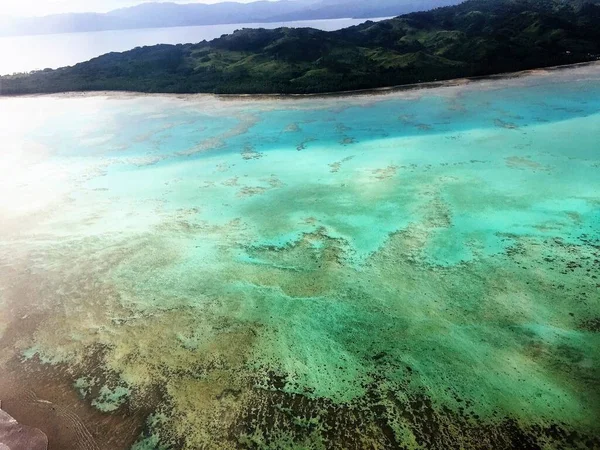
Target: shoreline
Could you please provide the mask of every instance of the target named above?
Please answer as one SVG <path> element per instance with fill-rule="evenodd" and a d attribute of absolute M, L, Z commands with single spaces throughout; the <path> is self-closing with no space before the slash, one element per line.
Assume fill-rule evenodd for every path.
<path fill-rule="evenodd" d="M 600 67 L 600 60 L 590 61 L 563 65 L 543 67 L 513 72 L 505 72 L 496 74 L 471 77 L 464 77 L 438 81 L 425 82 L 364 89 L 303 94 L 211 94 L 219 97 L 232 98 L 240 98 L 251 97 L 256 100 L 262 97 L 272 99 L 304 98 L 335 97 L 348 97 L 355 96 L 384 95 L 397 92 L 439 88 L 463 86 L 478 82 L 498 80 L 504 80 L 529 77 L 539 75 L 544 75 L 565 70 L 573 69 L 591 66 L 596 66 Z M 197 95 L 195 94 L 180 94 L 183 95 Z"/>
<path fill-rule="evenodd" d="M 480 83 L 487 81 L 498 81 L 539 76 L 574 69 L 589 67 L 600 67 L 600 60 L 589 61 L 571 64 L 536 68 L 513 72 L 505 72 L 496 74 L 472 77 L 464 77 L 445 80 L 355 90 L 300 94 L 226 94 L 204 93 L 150 93 L 135 91 L 70 91 L 51 93 L 21 94 L 0 94 L 0 99 L 49 97 L 70 98 L 108 97 L 117 97 L 121 98 L 128 97 L 136 98 L 143 97 L 157 97 L 176 98 L 190 100 L 198 98 L 208 98 L 228 101 L 235 100 L 300 100 L 325 98 L 330 99 L 356 97 L 382 96 L 397 93 L 448 87 L 457 87 Z"/>

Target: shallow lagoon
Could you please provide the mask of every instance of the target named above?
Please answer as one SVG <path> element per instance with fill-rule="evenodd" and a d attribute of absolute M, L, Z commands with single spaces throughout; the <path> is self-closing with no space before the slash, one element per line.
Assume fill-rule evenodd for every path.
<path fill-rule="evenodd" d="M 6 375 L 0 385 L 2 405 L 18 419 L 39 426 L 68 448 L 458 448 L 575 448 L 600 446 L 600 73 L 600 65 L 424 90 L 346 97 L 275 99 L 117 95 L 59 96 L 1 99 L 0 208 L 0 363 Z"/>

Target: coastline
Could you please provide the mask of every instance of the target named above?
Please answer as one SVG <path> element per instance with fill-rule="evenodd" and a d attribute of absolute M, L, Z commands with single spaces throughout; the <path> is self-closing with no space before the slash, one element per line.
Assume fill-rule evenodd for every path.
<path fill-rule="evenodd" d="M 513 72 L 507 72 L 482 76 L 457 78 L 439 81 L 417 83 L 356 90 L 301 94 L 225 94 L 203 93 L 150 93 L 134 91 L 72 91 L 52 93 L 26 94 L 0 94 L 0 100 L 12 98 L 31 98 L 48 97 L 69 98 L 112 97 L 125 98 L 156 97 L 187 100 L 202 99 L 213 99 L 228 101 L 293 100 L 316 99 L 322 98 L 333 99 L 339 98 L 380 96 L 440 88 L 457 87 L 483 83 L 487 81 L 500 81 L 514 79 L 527 78 L 551 74 L 574 69 L 587 68 L 600 68 L 600 60 L 589 61 L 571 64 L 536 68 Z"/>
<path fill-rule="evenodd" d="M 247 97 L 277 99 L 299 98 L 340 97 L 384 95 L 398 92 L 449 87 L 457 87 L 487 81 L 498 81 L 519 78 L 531 77 L 539 75 L 547 75 L 556 72 L 573 69 L 596 66 L 600 69 L 600 60 L 596 60 L 572 64 L 544 67 L 514 72 L 505 72 L 496 74 L 472 77 L 464 77 L 438 81 L 416 83 L 365 89 L 319 93 L 303 94 L 213 94 L 217 96 L 228 98 L 243 98 Z"/>

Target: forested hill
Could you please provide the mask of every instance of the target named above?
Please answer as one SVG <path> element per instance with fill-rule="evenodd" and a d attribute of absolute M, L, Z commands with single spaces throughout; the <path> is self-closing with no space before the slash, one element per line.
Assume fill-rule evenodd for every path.
<path fill-rule="evenodd" d="M 111 53 L 71 67 L 0 78 L 0 91 L 3 95 L 73 91 L 110 90 L 175 93 L 312 93 L 369 88 L 491 74 L 600 59 L 600 0 L 470 0 L 462 4 L 425 12 L 413 13 L 377 23 L 370 22 L 333 32 L 325 32 L 312 29 L 244 29 L 209 42 L 181 45 L 160 45 L 135 49 L 124 53 Z"/>

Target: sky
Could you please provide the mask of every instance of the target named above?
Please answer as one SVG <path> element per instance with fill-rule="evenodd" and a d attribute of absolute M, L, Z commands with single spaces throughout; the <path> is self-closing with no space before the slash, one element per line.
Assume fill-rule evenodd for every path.
<path fill-rule="evenodd" d="M 178 3 L 218 3 L 227 0 L 203 0 L 199 1 L 189 0 L 87 0 L 0 0 L 0 15 L 19 16 L 27 17 L 70 12 L 104 12 L 123 7 L 131 6 L 145 2 L 160 1 L 172 1 Z M 235 0 L 241 2 L 247 2 L 252 0 Z"/>

